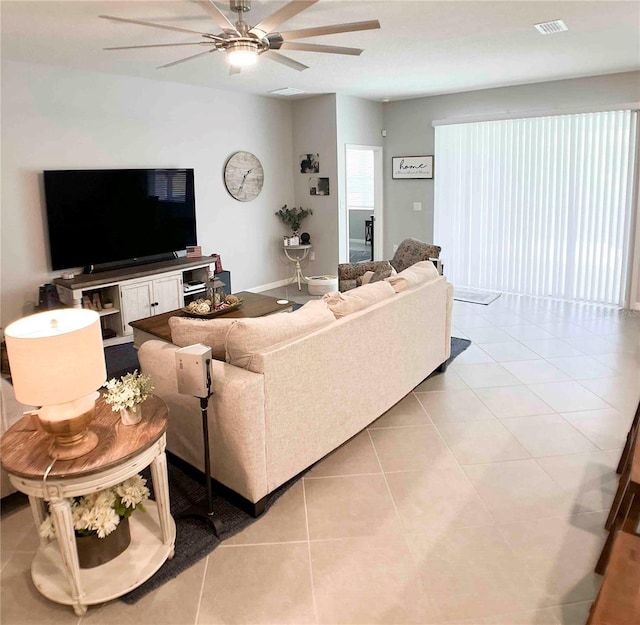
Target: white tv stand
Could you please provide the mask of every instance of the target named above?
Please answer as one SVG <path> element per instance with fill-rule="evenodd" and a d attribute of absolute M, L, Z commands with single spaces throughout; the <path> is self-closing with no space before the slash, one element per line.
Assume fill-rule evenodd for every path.
<path fill-rule="evenodd" d="M 113 307 L 99 311 L 103 328 L 113 331 L 114 337 L 104 339 L 105 347 L 133 341 L 133 332 L 129 322 L 181 308 L 185 305 L 183 287 L 184 282 L 196 280 L 206 282 L 210 274 L 215 268 L 215 260 L 211 257 L 187 258 L 183 257 L 139 266 L 112 270 L 89 274 L 81 274 L 71 279 L 54 279 L 60 300 L 65 305 L 78 308 L 83 307 L 83 297 L 87 296 L 91 302 L 96 293 L 103 302 L 107 295 L 113 302 Z"/>

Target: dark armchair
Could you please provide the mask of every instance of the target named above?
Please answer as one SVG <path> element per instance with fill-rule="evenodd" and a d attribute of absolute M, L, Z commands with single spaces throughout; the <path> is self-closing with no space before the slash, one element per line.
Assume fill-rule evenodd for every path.
<path fill-rule="evenodd" d="M 427 243 L 409 237 L 401 242 L 391 261 L 378 261 L 359 263 L 346 263 L 338 265 L 339 291 L 343 292 L 361 286 L 364 273 L 373 272 L 369 277 L 371 282 L 384 279 L 390 276 L 393 270 L 399 272 L 421 260 L 438 259 L 441 250 L 440 246 Z"/>

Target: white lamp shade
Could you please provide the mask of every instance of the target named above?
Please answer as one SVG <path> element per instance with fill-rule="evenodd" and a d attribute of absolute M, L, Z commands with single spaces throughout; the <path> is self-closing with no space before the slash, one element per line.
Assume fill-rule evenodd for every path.
<path fill-rule="evenodd" d="M 96 390 L 106 382 L 106 371 L 99 314 L 94 311 L 79 309 L 57 309 L 29 316 L 16 321 L 5 328 L 5 340 L 16 399 L 24 404 L 38 406 L 59 404 L 75 400 Z"/>

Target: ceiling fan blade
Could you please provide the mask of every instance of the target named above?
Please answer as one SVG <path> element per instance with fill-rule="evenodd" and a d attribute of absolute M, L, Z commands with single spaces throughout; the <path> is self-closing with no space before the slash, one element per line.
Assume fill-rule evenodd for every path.
<path fill-rule="evenodd" d="M 260 37 L 277 29 L 278 26 L 314 4 L 319 0 L 293 0 L 249 30 L 250 34 L 256 34 Z"/>
<path fill-rule="evenodd" d="M 307 66 L 277 52 L 267 50 L 262 55 L 273 61 L 280 63 L 298 71 L 302 71 L 309 68 Z"/>
<path fill-rule="evenodd" d="M 104 15 L 98 16 L 101 18 L 120 22 L 129 23 L 168 30 L 205 36 L 212 39 L 224 41 L 224 39 L 211 34 L 182 28 L 138 20 Z"/>
<path fill-rule="evenodd" d="M 236 27 L 220 9 L 216 6 L 212 0 L 192 0 L 197 4 L 207 13 L 209 14 L 220 28 L 224 30 L 232 30 L 235 34 L 240 35 Z"/>
<path fill-rule="evenodd" d="M 310 44 L 294 42 L 290 42 L 284 41 L 280 47 L 280 49 L 330 53 L 338 54 L 359 56 L 364 51 L 358 48 L 324 45 Z"/>
<path fill-rule="evenodd" d="M 378 20 L 338 24 L 281 32 L 280 35 L 286 40 L 304 38 L 325 35 L 374 29 L 380 28 L 380 24 Z"/>
<path fill-rule="evenodd" d="M 179 64 L 189 61 L 196 58 L 210 53 L 216 50 L 216 48 L 211 49 L 204 52 L 201 52 L 197 54 L 186 57 L 176 61 L 159 66 L 157 69 L 166 68 Z"/>
<path fill-rule="evenodd" d="M 201 42 L 181 43 L 155 44 L 143 45 L 122 46 L 112 47 L 107 47 L 102 49 L 107 50 L 115 50 L 136 49 L 149 48 L 168 47 L 179 46 L 204 45 L 211 46 L 215 45 L 215 42 L 207 42 L 199 41 Z"/>

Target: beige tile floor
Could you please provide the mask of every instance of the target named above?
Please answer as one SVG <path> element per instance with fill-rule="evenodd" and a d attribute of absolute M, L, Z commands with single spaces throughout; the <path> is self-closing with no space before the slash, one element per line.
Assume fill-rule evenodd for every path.
<path fill-rule="evenodd" d="M 37 542 L 28 508 L 3 517 L 1 523 L 1 625 L 29 623 L 204 625 L 235 623 L 306 624 L 448 623 L 483 625 L 582 625 L 602 579 L 592 571 L 605 537 L 603 523 L 617 484 L 615 468 L 629 424 L 640 397 L 640 315 L 531 299 L 504 296 L 488 306 L 454 303 L 454 334 L 475 340 L 444 374 L 430 378 L 364 431 L 317 465 L 261 519 L 175 579 L 132 607 L 117 601 L 91 608 L 83 619 L 40 596 L 31 583 L 29 568 Z"/>

